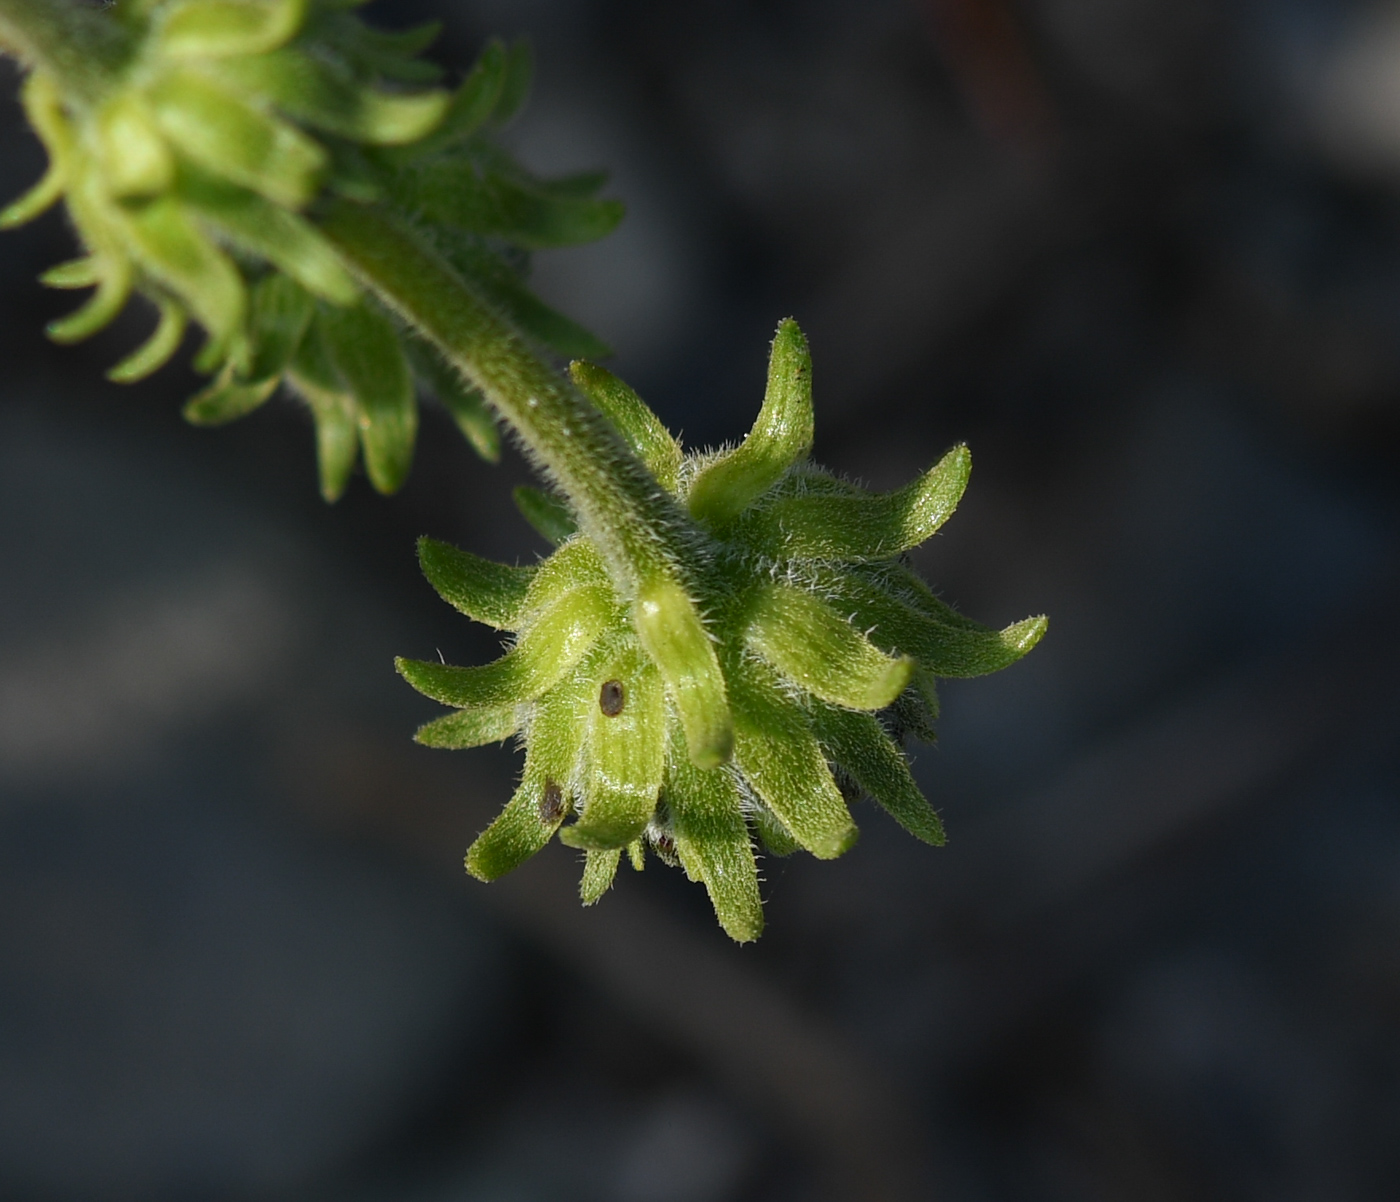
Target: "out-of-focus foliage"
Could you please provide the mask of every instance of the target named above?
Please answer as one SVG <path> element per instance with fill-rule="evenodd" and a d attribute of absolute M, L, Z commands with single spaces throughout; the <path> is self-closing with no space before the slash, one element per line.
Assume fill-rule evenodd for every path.
<path fill-rule="evenodd" d="M 326 191 L 387 206 L 426 231 L 457 272 L 540 348 L 568 356 L 607 353 L 596 337 L 538 300 L 525 285 L 530 251 L 600 238 L 622 218 L 621 204 L 595 198 L 606 178 L 599 173 L 546 182 L 530 175 L 495 145 L 494 134 L 517 112 L 530 87 L 529 46 L 491 42 L 455 92 L 432 86 L 442 71 L 417 55 L 435 38 L 436 24 L 393 34 L 370 29 L 339 0 L 124 0 L 106 13 L 55 5 L 76 26 L 96 24 L 111 53 L 72 76 L 32 53 L 23 92 L 25 110 L 51 157 L 48 173 L 0 215 L 0 226 L 19 226 L 63 198 L 86 254 L 45 274 L 44 281 L 57 288 L 96 288 L 86 305 L 48 330 L 58 342 L 79 341 L 108 325 L 135 290 L 155 304 L 160 320 L 149 341 L 110 372 L 113 379 L 130 383 L 156 371 L 178 350 L 191 319 L 209 336 L 195 363 L 215 379 L 186 406 L 186 417 L 202 425 L 227 422 L 257 409 L 284 382 L 307 403 L 315 417 L 322 490 L 328 500 L 341 495 L 361 448 L 372 485 L 386 494 L 400 487 L 412 461 L 420 387 L 443 402 L 483 458 L 499 455 L 499 434 L 479 395 L 370 299 L 315 225 L 318 200 Z"/>

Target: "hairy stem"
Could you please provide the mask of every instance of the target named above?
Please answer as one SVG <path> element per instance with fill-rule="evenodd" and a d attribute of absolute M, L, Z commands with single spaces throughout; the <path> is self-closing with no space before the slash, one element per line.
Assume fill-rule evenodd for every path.
<path fill-rule="evenodd" d="M 76 0 L 0 0 L 0 50 L 15 57 L 28 68 L 39 67 L 63 79 L 66 93 L 90 102 L 99 97 L 110 75 L 122 65 L 130 51 L 130 40 L 124 28 L 109 16 Z"/>
<path fill-rule="evenodd" d="M 534 458 L 555 480 L 574 506 L 581 528 L 600 550 L 619 589 L 630 599 L 647 583 L 672 577 L 687 562 L 700 534 L 586 398 L 534 354 L 510 327 L 408 229 L 380 210 L 351 202 L 333 200 L 319 224 L 370 289 L 431 340 L 516 430 Z"/>
<path fill-rule="evenodd" d="M 321 227 L 368 288 L 433 343 L 515 429 L 533 457 L 567 495 L 583 531 L 599 552 L 620 595 L 631 604 L 636 632 L 680 713 L 691 760 L 700 767 L 713 768 L 732 753 L 733 735 L 724 677 L 692 591 L 705 536 L 625 444 L 598 409 L 527 347 L 522 338 L 410 229 L 379 209 L 344 200 L 331 200 L 321 218 Z"/>

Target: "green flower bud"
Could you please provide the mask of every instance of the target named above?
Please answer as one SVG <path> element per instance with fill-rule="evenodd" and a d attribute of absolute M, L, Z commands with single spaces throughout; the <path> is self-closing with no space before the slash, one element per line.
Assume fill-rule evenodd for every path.
<path fill-rule="evenodd" d="M 598 366 L 576 362 L 572 375 L 632 452 L 709 537 L 684 568 L 685 586 L 665 576 L 624 595 L 590 537 L 565 524 L 557 550 L 533 569 L 499 565 L 427 538 L 419 544 L 423 571 L 442 597 L 466 615 L 515 635 L 510 651 L 494 663 L 472 668 L 400 659 L 398 669 L 416 689 L 456 709 L 419 730 L 418 742 L 441 748 L 472 747 L 518 735 L 526 751 L 521 784 L 501 815 L 473 844 L 465 861 L 471 874 L 490 881 L 524 861 L 554 837 L 587 853 L 581 895 L 590 904 L 609 887 L 624 850 L 639 868 L 646 848 L 706 885 L 721 926 L 739 942 L 755 939 L 763 926 L 754 840 L 779 856 L 800 847 L 823 859 L 840 856 L 857 838 L 848 800 L 868 794 L 918 839 L 941 845 L 943 826 L 913 781 L 901 744 L 906 732 L 929 737 L 936 712 L 935 678 L 992 672 L 1021 658 L 1044 635 L 1046 619 L 1033 617 L 997 632 L 969 621 L 942 603 L 902 562 L 900 554 L 931 536 L 952 513 L 969 478 L 969 453 L 956 447 L 926 474 L 893 494 L 874 495 L 812 464 L 811 363 L 801 331 L 787 320 L 775 338 L 764 405 L 750 435 L 735 449 L 686 455 L 632 390 Z"/>

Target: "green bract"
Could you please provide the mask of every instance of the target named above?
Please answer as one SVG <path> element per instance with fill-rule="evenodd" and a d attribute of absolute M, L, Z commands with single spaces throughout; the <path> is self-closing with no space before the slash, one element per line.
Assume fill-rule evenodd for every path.
<path fill-rule="evenodd" d="M 60 343 L 82 340 L 112 322 L 135 290 L 154 303 L 160 318 L 150 341 L 110 371 L 113 380 L 135 381 L 160 368 L 178 349 L 191 319 L 209 335 L 195 363 L 215 380 L 185 407 L 190 421 L 213 425 L 248 414 L 285 382 L 308 404 L 315 418 L 322 490 L 329 500 L 339 496 L 362 449 L 369 480 L 383 493 L 400 487 L 412 459 L 420 388 L 439 398 L 484 458 L 499 455 L 499 431 L 483 400 L 429 344 L 411 337 L 362 284 L 316 225 L 326 193 L 376 204 L 419 231 L 481 297 L 538 347 L 568 356 L 607 353 L 591 334 L 535 299 L 523 283 L 530 250 L 597 239 L 621 219 L 619 203 L 594 199 L 605 178 L 594 174 L 550 182 L 533 178 L 511 161 L 491 139 L 523 101 L 531 77 L 528 47 L 492 42 L 455 92 L 430 87 L 440 70 L 416 57 L 437 34 L 436 24 L 394 34 L 372 30 L 348 12 L 356 0 L 121 0 L 104 13 L 65 0 L 10 0 L 0 18 L 0 47 L 8 35 L 29 69 L 22 102 L 51 159 L 40 184 L 0 213 L 0 228 L 22 224 L 63 198 L 86 253 L 42 277 L 52 287 L 96 289 L 86 304 L 48 330 Z"/>
<path fill-rule="evenodd" d="M 973 623 L 940 602 L 899 557 L 934 533 L 953 511 L 966 484 L 971 460 L 958 446 L 923 476 L 894 493 L 874 495 L 808 462 L 812 431 L 810 358 L 800 330 L 788 320 L 775 336 L 765 400 L 754 428 L 738 448 L 686 455 L 644 403 L 621 381 L 591 363 L 574 363 L 573 380 L 694 526 L 670 575 L 619 572 L 587 532 L 573 534 L 570 502 L 535 496 L 527 504 L 547 505 L 559 548 L 536 567 L 508 567 L 426 538 L 419 545 L 424 573 L 443 598 L 468 616 L 515 635 L 503 658 L 478 668 L 400 659 L 399 670 L 417 690 L 456 709 L 418 731 L 418 741 L 434 747 L 467 748 L 519 735 L 527 752 L 521 784 L 501 815 L 473 844 L 465 860 L 471 874 L 490 881 L 526 860 L 554 836 L 586 853 L 582 900 L 595 902 L 610 884 L 623 851 L 640 869 L 646 847 L 706 885 L 721 924 L 736 941 L 756 939 L 763 924 L 753 839 L 777 855 L 802 847 L 822 859 L 841 855 L 857 838 L 847 802 L 870 795 L 913 835 L 935 845 L 944 842 L 940 821 L 916 787 L 900 744 L 906 733 L 928 738 L 937 709 L 934 680 L 994 672 L 1025 655 L 1047 628 L 1045 618 L 1031 618 L 998 632 Z"/>

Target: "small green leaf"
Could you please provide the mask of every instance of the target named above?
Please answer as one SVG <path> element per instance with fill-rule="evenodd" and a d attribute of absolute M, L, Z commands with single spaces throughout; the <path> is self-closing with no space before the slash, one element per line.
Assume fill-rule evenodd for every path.
<path fill-rule="evenodd" d="M 183 417 L 192 424 L 200 426 L 218 426 L 246 416 L 267 401 L 276 389 L 278 382 L 276 378 L 248 384 L 238 382 L 230 367 L 214 382 L 190 399 L 183 408 Z"/>
<path fill-rule="evenodd" d="M 506 75 L 506 52 L 504 43 L 494 38 L 487 43 L 477 61 L 452 97 L 443 120 L 424 140 L 413 147 L 414 154 L 433 153 L 456 142 L 462 141 L 474 134 L 486 124 L 499 103 Z"/>
<path fill-rule="evenodd" d="M 299 209 L 317 194 L 327 163 L 326 151 L 296 127 L 254 107 L 203 76 L 188 70 L 168 74 L 150 93 L 156 120 L 167 137 L 193 162 L 222 177 L 260 193 L 277 204 Z"/>
<path fill-rule="evenodd" d="M 480 235 L 496 236 L 530 250 L 575 245 L 597 240 L 612 231 L 626 213 L 619 201 L 558 196 L 492 169 L 479 176 L 477 167 L 468 159 L 443 157 L 420 164 L 412 175 L 412 192 L 429 218 Z"/>
<path fill-rule="evenodd" d="M 503 741 L 516 733 L 520 726 L 520 715 L 518 707 L 508 706 L 494 709 L 464 709 L 424 724 L 415 733 L 415 741 L 424 746 L 446 749 L 465 749 Z"/>
<path fill-rule="evenodd" d="M 604 662 L 596 680 L 599 692 L 590 708 L 584 751 L 583 800 L 581 817 L 575 825 L 563 828 L 560 839 L 572 847 L 603 850 L 625 847 L 640 837 L 654 813 L 665 767 L 666 719 L 663 691 L 657 670 L 634 649 L 629 648 Z"/>
<path fill-rule="evenodd" d="M 730 936 L 740 943 L 756 940 L 763 930 L 763 915 L 754 855 L 742 806 L 742 796 L 731 769 L 723 767 L 706 771 L 698 769 L 686 759 L 683 746 L 675 746 L 670 756 L 665 798 L 672 820 L 676 850 L 689 876 L 704 882 L 720 924 Z"/>
<path fill-rule="evenodd" d="M 309 221 L 249 190 L 186 172 L 182 175 L 180 194 L 232 244 L 274 264 L 313 294 L 341 307 L 355 304 L 360 290 L 330 245 Z"/>
<path fill-rule="evenodd" d="M 279 377 L 296 356 L 314 313 L 314 303 L 311 296 L 293 280 L 274 271 L 258 280 L 251 290 L 249 320 L 251 351 L 250 379 L 259 381 Z"/>
<path fill-rule="evenodd" d="M 529 39 L 522 37 L 514 40 L 506 49 L 503 80 L 498 100 L 492 115 L 493 123 L 498 127 L 508 122 L 520 109 L 528 98 L 533 81 L 534 65 L 533 51 Z"/>
<path fill-rule="evenodd" d="M 355 66 L 360 76 L 370 78 L 377 76 L 406 83 L 433 83 L 441 77 L 442 71 L 436 64 L 416 58 L 441 34 L 442 22 L 433 21 L 402 31 L 385 31 L 371 28 L 355 18 L 341 14 L 324 14 L 317 23 L 316 35 L 330 43 Z"/>
<path fill-rule="evenodd" d="M 0 231 L 16 228 L 38 218 L 62 198 L 66 184 L 65 174 L 52 162 L 45 173 L 35 185 L 0 211 Z"/>
<path fill-rule="evenodd" d="M 878 720 L 871 715 L 818 704 L 812 714 L 817 737 L 828 755 L 852 776 L 862 789 L 914 836 L 934 846 L 942 846 L 947 840 L 940 819 L 920 791 L 911 774 L 906 757 L 884 732 Z"/>
<path fill-rule="evenodd" d="M 531 486 L 521 485 L 514 488 L 512 495 L 517 508 L 536 532 L 556 546 L 577 533 L 577 523 L 565 504 L 561 501 Z"/>
<path fill-rule="evenodd" d="M 766 805 L 760 801 L 756 803 L 751 803 L 747 813 L 766 852 L 774 856 L 785 857 L 793 854 L 801 849 L 801 844 Z"/>
<path fill-rule="evenodd" d="M 241 330 L 246 312 L 247 297 L 242 277 L 230 259 L 197 229 L 179 202 L 169 195 L 147 203 L 129 214 L 129 235 L 144 270 L 183 299 L 214 340 L 225 343 Z"/>
<path fill-rule="evenodd" d="M 174 302 L 162 301 L 159 305 L 159 319 L 156 328 L 146 343 L 107 372 L 107 379 L 117 383 L 133 383 L 148 377 L 166 364 L 179 348 L 187 327 L 187 320 L 184 309 Z"/>
<path fill-rule="evenodd" d="M 564 681 L 535 707 L 530 723 L 523 782 L 505 810 L 471 846 L 466 859 L 467 872 L 484 881 L 495 880 L 543 848 L 573 808 L 572 782 L 576 776 L 585 722 L 583 712 L 590 659 L 585 659 L 580 672 Z"/>
<path fill-rule="evenodd" d="M 169 187 L 175 175 L 174 158 L 146 106 L 138 96 L 130 93 L 120 93 L 103 108 L 97 118 L 97 138 L 107 190 L 118 199 L 156 196 Z"/>
<path fill-rule="evenodd" d="M 791 704 L 773 674 L 752 661 L 736 661 L 729 678 L 735 735 L 734 758 L 753 788 L 802 846 L 820 859 L 837 858 L 852 846 L 859 834 L 828 768 L 826 758 L 800 711 Z"/>
<path fill-rule="evenodd" d="M 159 22 L 155 45 L 161 54 L 171 58 L 214 58 L 265 53 L 284 44 L 296 35 L 306 18 L 307 0 L 181 0 L 173 5 L 166 5 L 164 18 Z"/>
<path fill-rule="evenodd" d="M 39 276 L 40 283 L 46 287 L 61 290 L 83 289 L 97 285 L 102 277 L 100 260 L 94 256 L 87 256 L 59 264 L 47 270 Z"/>
<path fill-rule="evenodd" d="M 384 314 L 364 301 L 349 307 L 321 306 L 316 319 L 331 359 L 359 407 L 359 428 L 367 473 L 376 490 L 389 495 L 402 486 L 411 465 L 418 419 L 414 384 L 396 328 Z"/>
<path fill-rule="evenodd" d="M 961 678 L 973 677 L 1001 670 L 1028 654 L 1044 634 L 1049 622 L 1044 616 L 1024 619 L 999 631 L 984 627 L 958 614 L 928 593 L 918 609 L 879 585 L 879 577 L 835 572 L 816 578 L 829 588 L 834 604 L 850 607 L 857 621 L 869 630 L 869 637 L 878 646 L 914 656 L 923 668 L 937 676 Z"/>
<path fill-rule="evenodd" d="M 489 463 L 499 462 L 501 446 L 500 431 L 493 416 L 480 393 L 468 385 L 432 344 L 420 339 L 411 339 L 404 344 L 409 360 L 418 379 L 451 413 L 459 428 L 479 455 Z"/>
<path fill-rule="evenodd" d="M 129 268 L 124 264 L 109 266 L 98 285 L 96 293 L 76 312 L 50 322 L 46 329 L 49 338 L 60 344 L 74 343 L 91 336 L 111 323 L 126 304 L 131 292 L 131 280 Z"/>
<path fill-rule="evenodd" d="M 534 573 L 518 623 L 525 624 L 528 615 L 543 611 L 555 602 L 561 593 L 585 586 L 590 586 L 606 590 L 612 588 L 609 576 L 595 547 L 586 538 L 573 538 L 561 546 L 533 569 Z"/>
<path fill-rule="evenodd" d="M 670 492 L 675 492 L 683 454 L 680 446 L 652 411 L 626 383 L 605 369 L 583 360 L 570 363 L 570 373 L 575 383 L 609 420 L 662 486 Z"/>
<path fill-rule="evenodd" d="M 640 591 L 632 611 L 633 624 L 646 652 L 659 670 L 669 697 L 679 712 L 691 762 L 702 768 L 713 768 L 726 761 L 733 750 L 734 732 L 726 696 L 725 681 L 711 639 L 691 599 L 677 583 L 664 579 L 648 583 Z"/>
<path fill-rule="evenodd" d="M 806 340 L 796 322 L 789 319 L 780 324 L 772 344 L 767 388 L 760 414 L 742 445 L 712 461 L 693 481 L 686 501 L 695 518 L 718 530 L 730 522 L 757 497 L 774 485 L 795 462 L 809 454 L 813 437 L 811 359 Z"/>
<path fill-rule="evenodd" d="M 908 684 L 916 665 L 912 657 L 891 658 L 880 651 L 860 631 L 820 598 L 802 589 L 783 584 L 766 584 L 756 589 L 748 610 L 745 643 L 791 680 L 823 700 L 860 710 L 880 709 L 892 703 Z"/>
<path fill-rule="evenodd" d="M 411 143 L 428 133 L 442 120 L 451 99 L 447 91 L 437 90 L 408 94 L 394 94 L 363 87 L 324 61 L 289 47 L 267 54 L 221 64 L 220 75 L 230 83 L 270 97 L 283 111 L 315 128 L 363 143 L 388 146 Z"/>
<path fill-rule="evenodd" d="M 596 904 L 613 884 L 622 853 L 620 848 L 611 850 L 587 850 L 584 870 L 580 886 L 580 899 L 585 906 Z"/>
<path fill-rule="evenodd" d="M 489 882 L 499 878 L 529 859 L 546 845 L 568 812 L 558 783 L 528 771 L 525 778 L 502 812 L 469 848 L 465 861 L 467 873 L 484 882 Z"/>
<path fill-rule="evenodd" d="M 531 580 L 537 569 L 501 564 L 459 549 L 439 540 L 423 537 L 418 542 L 419 563 L 426 578 L 441 597 L 460 612 L 475 620 L 499 629 L 512 629 L 517 626 Z"/>
<path fill-rule="evenodd" d="M 358 411 L 354 397 L 348 393 L 329 355 L 319 323 L 313 320 L 308 327 L 286 376 L 287 381 L 310 407 L 315 422 L 319 479 L 323 499 L 333 503 L 344 493 L 359 450 Z"/>
<path fill-rule="evenodd" d="M 965 446 L 954 448 L 924 476 L 895 492 L 879 495 L 859 494 L 837 495 L 814 493 L 781 497 L 746 517 L 746 528 L 756 549 L 777 559 L 814 559 L 853 563 L 891 558 L 929 539 L 952 514 L 966 486 L 972 460 Z"/>
<path fill-rule="evenodd" d="M 501 455 L 501 433 L 494 417 L 481 394 L 473 389 L 462 387 L 454 391 L 442 390 L 435 394 L 450 412 L 459 429 L 479 456 L 488 463 L 498 463 Z"/>
<path fill-rule="evenodd" d="M 399 658 L 396 662 L 397 669 L 415 689 L 440 702 L 460 708 L 491 708 L 528 702 L 540 696 L 582 659 L 606 626 L 612 607 L 611 596 L 598 588 L 582 588 L 564 595 L 525 632 L 515 647 L 493 663 L 470 667 L 457 667 Z"/>

